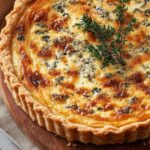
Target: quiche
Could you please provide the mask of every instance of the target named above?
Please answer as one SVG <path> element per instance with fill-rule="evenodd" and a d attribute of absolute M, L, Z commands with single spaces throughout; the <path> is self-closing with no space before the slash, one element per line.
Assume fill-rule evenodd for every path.
<path fill-rule="evenodd" d="M 16 104 L 29 115 L 31 119 L 49 131 L 66 138 L 69 141 L 79 141 L 85 143 L 93 143 L 98 145 L 131 142 L 142 139 L 150 137 L 150 0 L 16 0 L 13 11 L 6 18 L 7 23 L 1 33 L 0 50 L 0 63 L 1 69 L 5 77 L 5 81 L 14 98 Z"/>

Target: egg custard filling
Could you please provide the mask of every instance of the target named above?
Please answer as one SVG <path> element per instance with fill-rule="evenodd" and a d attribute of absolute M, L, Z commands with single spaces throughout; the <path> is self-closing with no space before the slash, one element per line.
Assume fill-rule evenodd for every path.
<path fill-rule="evenodd" d="M 32 95 L 33 98 L 43 106 L 49 109 L 51 113 L 57 115 L 71 123 L 84 125 L 95 128 L 103 128 L 104 126 L 111 125 L 115 127 L 121 127 L 136 122 L 144 121 L 150 118 L 150 8 L 150 2 L 142 0 L 41 0 L 36 0 L 30 4 L 20 17 L 14 31 L 11 43 L 11 50 L 12 60 L 15 70 L 15 74 L 20 81 Z"/>

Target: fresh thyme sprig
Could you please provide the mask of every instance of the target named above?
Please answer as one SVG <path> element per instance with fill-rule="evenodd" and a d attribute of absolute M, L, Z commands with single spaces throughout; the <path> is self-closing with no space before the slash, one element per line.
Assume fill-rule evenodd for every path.
<path fill-rule="evenodd" d="M 123 23 L 125 19 L 125 12 L 128 10 L 127 7 L 126 7 L 123 5 L 117 5 L 117 8 L 116 6 L 115 12 L 117 16 L 117 21 L 121 23 Z"/>
<path fill-rule="evenodd" d="M 113 27 L 109 26 L 106 27 L 104 24 L 103 26 L 99 24 L 95 21 L 91 19 L 91 18 L 86 15 L 85 14 L 82 18 L 81 23 L 80 23 L 76 25 L 80 28 L 82 28 L 86 31 L 92 32 L 96 38 L 103 42 L 107 41 L 108 40 L 114 35 L 115 31 L 115 29 Z"/>
<path fill-rule="evenodd" d="M 124 34 L 126 35 L 130 33 L 132 30 L 133 32 L 133 24 L 134 26 L 137 22 L 137 19 L 136 18 L 132 18 L 128 25 L 127 26 L 124 30 Z"/>
<path fill-rule="evenodd" d="M 126 3 L 130 2 L 130 0 L 120 0 L 120 3 Z"/>
<path fill-rule="evenodd" d="M 115 41 L 113 41 L 109 44 L 111 45 L 103 44 L 95 47 L 92 45 L 88 45 L 88 47 L 87 47 L 89 51 L 93 54 L 93 56 L 101 60 L 102 60 L 103 63 L 102 68 L 108 66 L 110 64 L 114 65 L 117 64 L 122 64 L 120 65 L 125 66 L 126 64 L 126 63 L 123 59 L 121 55 L 121 47 L 119 47 Z"/>
<path fill-rule="evenodd" d="M 87 46 L 88 51 L 92 53 L 95 58 L 102 60 L 103 67 L 105 67 L 109 65 L 110 64 L 114 65 L 116 64 L 120 64 L 123 66 L 127 65 L 126 64 L 126 62 L 123 57 L 124 52 L 123 47 L 125 43 L 125 36 L 129 34 L 133 29 L 133 25 L 136 23 L 136 19 L 134 18 L 132 18 L 130 22 L 126 25 L 124 24 L 125 20 L 125 14 L 128 9 L 125 5 L 124 3 L 126 3 L 130 1 L 131 0 L 119 0 L 120 4 L 118 4 L 115 10 L 115 11 L 117 18 L 118 23 L 119 21 L 119 26 L 118 30 L 116 30 L 112 27 L 110 26 L 106 27 L 105 25 L 103 26 L 99 24 L 95 21 L 91 19 L 88 15 L 84 15 L 82 19 L 80 24 L 78 24 L 79 27 L 84 29 L 86 31 L 92 32 L 97 39 L 101 42 L 101 45 L 95 46 L 91 45 L 91 44 Z"/>
<path fill-rule="evenodd" d="M 114 65 L 117 64 L 122 64 L 120 65 L 125 66 L 126 64 L 125 60 L 123 58 L 123 53 L 124 53 L 122 49 L 122 45 L 123 45 L 125 41 L 121 35 L 121 33 L 119 32 L 117 32 L 114 38 L 111 42 L 104 43 L 98 46 L 88 45 L 87 47 L 88 51 L 92 53 L 94 57 L 96 57 L 98 59 L 102 60 L 102 68 L 103 68 L 109 65 L 110 64 Z"/>
<path fill-rule="evenodd" d="M 125 18 L 125 14 L 128 9 L 125 5 L 125 3 L 127 3 L 131 1 L 129 0 L 119 0 L 120 3 L 118 4 L 115 10 L 115 12 L 117 17 L 117 21 L 122 24 L 123 22 L 124 24 Z"/>

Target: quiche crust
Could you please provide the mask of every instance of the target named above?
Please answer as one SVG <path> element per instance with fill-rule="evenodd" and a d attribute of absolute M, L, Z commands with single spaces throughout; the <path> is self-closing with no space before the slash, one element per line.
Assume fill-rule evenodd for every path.
<path fill-rule="evenodd" d="M 29 115 L 32 120 L 37 122 L 40 126 L 45 128 L 49 131 L 66 138 L 69 141 L 79 141 L 85 143 L 92 143 L 97 145 L 122 143 L 127 142 L 131 142 L 135 141 L 139 139 L 144 139 L 150 137 L 150 118 L 145 121 L 137 122 L 125 125 L 120 127 L 116 127 L 111 125 L 107 125 L 102 128 L 95 128 L 84 125 L 72 123 L 63 119 L 57 115 L 53 114 L 48 108 L 44 106 L 33 98 L 31 94 L 19 80 L 15 74 L 14 64 L 13 66 L 12 59 L 10 50 L 11 40 L 12 34 L 17 23 L 17 22 L 22 14 L 26 9 L 30 3 L 34 2 L 34 0 L 16 0 L 15 5 L 13 10 L 6 18 L 6 25 L 1 32 L 0 39 L 1 37 L 0 46 L 0 67 L 3 72 L 5 77 L 5 81 L 15 100 L 16 104 L 20 107 Z"/>

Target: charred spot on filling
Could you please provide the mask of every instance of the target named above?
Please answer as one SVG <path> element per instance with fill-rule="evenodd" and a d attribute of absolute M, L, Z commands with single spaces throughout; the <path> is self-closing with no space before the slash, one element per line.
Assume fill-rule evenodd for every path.
<path fill-rule="evenodd" d="M 141 31 L 140 33 L 135 36 L 135 40 L 137 43 L 137 45 L 138 43 L 140 47 L 142 43 L 143 44 L 147 41 L 146 38 L 147 40 L 145 31 Z"/>
<path fill-rule="evenodd" d="M 64 94 L 58 94 L 54 93 L 53 95 L 52 93 L 52 99 L 58 101 L 63 102 L 61 101 L 65 101 L 70 97 L 68 95 Z"/>
<path fill-rule="evenodd" d="M 79 72 L 75 70 L 69 70 L 67 73 L 67 75 L 71 76 L 76 77 L 79 75 Z"/>
<path fill-rule="evenodd" d="M 124 24 L 126 24 L 126 25 L 130 23 L 133 17 L 133 15 L 129 13 L 126 12 L 125 15 L 125 20 Z"/>
<path fill-rule="evenodd" d="M 106 78 L 103 85 L 105 88 L 113 88 L 113 90 L 115 93 L 114 97 L 117 98 L 126 98 L 130 95 L 127 93 L 127 90 L 126 83 L 122 80 L 118 78 Z"/>
<path fill-rule="evenodd" d="M 87 1 L 86 0 L 83 0 L 79 1 L 71 1 L 72 4 L 78 4 L 83 5 L 87 5 Z"/>
<path fill-rule="evenodd" d="M 101 101 L 108 102 L 109 100 L 109 96 L 108 98 L 107 94 L 101 93 L 103 94 L 99 94 L 96 98 L 95 100 L 97 101 Z"/>
<path fill-rule="evenodd" d="M 25 51 L 24 47 L 21 45 L 19 48 L 19 52 L 21 56 L 21 61 L 24 67 L 25 66 L 30 65 L 32 62 L 30 58 Z"/>
<path fill-rule="evenodd" d="M 26 77 L 28 80 L 28 71 L 27 70 L 29 69 L 27 69 L 29 65 L 31 65 L 32 62 L 28 55 L 23 51 L 21 51 L 21 61 L 23 69 L 22 70 L 22 75 L 21 79 L 24 80 Z"/>
<path fill-rule="evenodd" d="M 23 65 L 26 66 L 26 65 L 30 65 L 32 62 L 28 55 L 23 51 L 21 51 L 21 57 L 22 61 L 21 59 Z"/>
<path fill-rule="evenodd" d="M 64 88 L 71 89 L 69 90 L 74 90 L 75 89 L 74 84 L 70 83 L 63 83 L 60 85 Z"/>
<path fill-rule="evenodd" d="M 118 0 L 106 0 L 108 4 L 113 4 L 118 3 Z"/>
<path fill-rule="evenodd" d="M 60 76 L 61 72 L 58 70 L 52 70 L 51 72 L 50 70 L 48 74 L 51 76 Z"/>
<path fill-rule="evenodd" d="M 89 93 L 91 91 L 85 88 L 78 88 L 77 90 L 76 88 L 76 93 L 80 95 L 84 95 Z"/>
<path fill-rule="evenodd" d="M 89 42 L 96 42 L 97 41 L 93 33 L 91 32 L 87 32 L 87 37 Z"/>
<path fill-rule="evenodd" d="M 34 50 L 35 51 L 39 50 L 38 49 L 37 46 L 35 42 L 30 42 L 30 48 Z"/>
<path fill-rule="evenodd" d="M 52 56 L 52 52 L 49 50 L 40 50 L 37 55 L 40 57 L 45 58 L 51 58 Z"/>
<path fill-rule="evenodd" d="M 143 43 L 144 44 L 147 43 L 147 40 L 145 31 L 140 30 L 140 31 L 133 35 L 128 35 L 126 38 L 126 40 L 130 41 L 135 42 L 136 46 L 137 47 L 141 47 Z"/>
<path fill-rule="evenodd" d="M 150 53 L 148 52 L 141 55 L 138 55 L 132 59 L 129 65 L 131 66 L 129 67 L 135 67 L 140 64 L 144 63 L 144 62 L 149 60 L 150 56 Z"/>
<path fill-rule="evenodd" d="M 115 79 L 115 78 L 108 80 L 107 78 L 107 81 L 105 81 L 103 86 L 108 88 L 109 87 L 118 88 L 122 83 L 123 82 L 119 79 Z"/>
<path fill-rule="evenodd" d="M 91 100 L 93 101 L 89 101 L 91 102 L 87 104 L 86 107 L 88 109 L 92 107 L 97 106 L 95 105 L 99 102 L 96 100 Z"/>
<path fill-rule="evenodd" d="M 150 87 L 146 85 L 143 83 L 139 83 L 137 87 L 143 91 L 144 91 L 146 95 L 150 95 Z"/>
<path fill-rule="evenodd" d="M 26 31 L 24 23 L 20 23 L 17 27 L 16 29 L 18 34 L 21 35 L 25 34 L 25 30 Z"/>
<path fill-rule="evenodd" d="M 37 12 L 33 12 L 30 19 L 31 22 L 36 22 L 47 21 L 48 19 L 48 14 L 47 10 L 43 9 L 41 10 L 40 10 Z"/>
<path fill-rule="evenodd" d="M 123 57 L 127 59 L 131 58 L 132 57 L 128 52 L 124 52 Z"/>
<path fill-rule="evenodd" d="M 112 97 L 116 98 L 121 99 L 129 97 L 129 95 L 127 89 L 127 88 L 129 84 L 129 83 L 125 81 L 127 80 L 124 80 L 121 78 L 110 76 L 110 78 L 106 77 L 108 78 L 105 77 L 103 82 L 104 82 L 103 86 L 106 88 L 112 88 L 114 92 L 114 96 Z"/>
<path fill-rule="evenodd" d="M 71 105 L 64 107 L 68 109 L 76 110 L 80 107 L 79 106 L 74 104 L 75 105 Z"/>
<path fill-rule="evenodd" d="M 122 86 L 123 87 L 121 87 L 114 91 L 116 92 L 114 96 L 116 98 L 126 98 L 130 95 L 127 93 L 127 89 L 126 88 Z"/>
<path fill-rule="evenodd" d="M 131 82 L 136 84 L 141 83 L 144 81 L 144 76 L 141 72 L 137 72 L 135 73 L 130 76 L 129 76 L 128 80 L 131 81 Z"/>
<path fill-rule="evenodd" d="M 75 51 L 74 47 L 71 45 L 66 45 L 65 49 L 64 50 L 65 53 L 70 53 Z"/>
<path fill-rule="evenodd" d="M 113 110 L 114 106 L 112 105 L 114 104 L 108 103 L 104 106 L 104 111 L 106 111 Z"/>
<path fill-rule="evenodd" d="M 64 50 L 68 44 L 70 44 L 73 40 L 73 38 L 65 36 L 60 39 L 56 39 L 54 42 L 54 46 L 57 48 L 61 48 L 60 49 Z"/>
<path fill-rule="evenodd" d="M 37 71 L 33 72 L 28 72 L 28 79 L 29 81 L 32 85 L 33 86 L 36 88 L 38 88 L 40 85 L 45 87 L 46 85 L 46 79 L 45 81 L 41 74 Z"/>
<path fill-rule="evenodd" d="M 51 23 L 49 25 L 49 29 L 51 29 L 55 31 L 59 31 L 63 26 L 67 25 L 68 18 L 62 18 L 56 19 L 55 17 L 55 20 L 51 21 Z"/>

